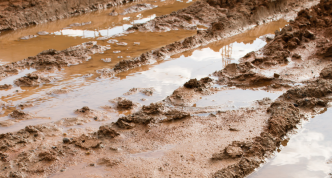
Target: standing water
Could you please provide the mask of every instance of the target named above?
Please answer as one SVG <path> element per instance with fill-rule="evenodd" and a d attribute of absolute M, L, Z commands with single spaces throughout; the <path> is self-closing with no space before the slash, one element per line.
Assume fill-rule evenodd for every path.
<path fill-rule="evenodd" d="M 276 153 L 275 157 L 256 172 L 247 177 L 250 178 L 319 178 L 327 178 L 331 177 L 332 167 L 332 129 L 331 131 L 332 124 L 331 119 L 332 109 L 327 109 L 327 111 L 321 115 L 315 117 L 308 122 L 304 123 L 303 126 L 295 135 L 291 136 L 289 142 L 283 142 L 283 148 Z"/>
<path fill-rule="evenodd" d="M 33 125 L 48 122 L 56 121 L 66 117 L 75 117 L 74 110 L 87 106 L 94 109 L 103 109 L 99 107 L 110 105 L 109 100 L 119 97 L 125 97 L 135 102 L 145 105 L 162 100 L 185 82 L 192 78 L 201 78 L 207 76 L 215 71 L 223 69 L 226 64 L 233 63 L 237 63 L 240 57 L 251 51 L 258 50 L 267 43 L 259 37 L 275 32 L 274 31 L 288 24 L 283 20 L 273 22 L 258 27 L 245 33 L 201 47 L 197 49 L 178 54 L 157 63 L 136 68 L 119 74 L 112 78 L 101 79 L 97 77 L 95 70 L 114 65 L 113 58 L 111 62 L 104 62 L 99 59 L 109 57 L 109 53 L 92 55 L 92 60 L 76 66 L 71 66 L 60 72 L 61 79 L 51 84 L 46 84 L 36 87 L 18 87 L 8 91 L 1 91 L 3 94 L 1 100 L 12 103 L 12 106 L 16 106 L 22 103 L 34 103 L 34 107 L 23 109 L 37 116 L 35 119 L 20 122 L 9 127 L 2 128 L 0 132 L 3 133 L 17 130 L 23 128 L 27 125 Z M 128 96 L 122 95 L 134 87 L 137 88 L 148 88 L 152 87 L 155 91 L 153 96 L 147 96 L 139 93 Z M 111 113 L 112 119 L 102 122 L 97 122 L 93 121 L 85 125 L 88 127 L 98 127 L 103 124 L 116 121 L 122 114 L 115 111 Z M 4 122 L 11 118 L 7 115 L 16 107 L 8 107 L 3 110 L 0 120 Z M 164 33 L 155 33 L 157 36 L 151 39 L 156 41 L 167 38 L 167 33 L 173 33 L 174 31 Z M 64 89 L 70 92 L 63 94 L 48 94 L 55 89 Z M 265 92 L 263 96 L 253 97 L 249 99 L 250 101 L 273 95 Z M 129 43 L 135 42 L 128 36 L 122 41 Z M 142 37 L 141 42 L 142 46 L 149 45 L 152 43 L 144 41 Z M 90 73 L 94 75 L 85 77 Z M 138 39 L 141 35 L 136 36 Z M 14 90 L 15 94 L 11 94 Z"/>

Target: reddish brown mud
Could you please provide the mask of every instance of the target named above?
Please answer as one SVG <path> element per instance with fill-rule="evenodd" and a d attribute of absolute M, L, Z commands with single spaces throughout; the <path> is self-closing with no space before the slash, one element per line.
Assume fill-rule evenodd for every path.
<path fill-rule="evenodd" d="M 99 0 L 89 1 L 83 0 L 77 1 L 73 0 L 67 1 L 47 1 L 43 0 L 31 1 L 24 0 L 16 1 L 5 0 L 0 2 L 0 31 L 11 30 L 15 30 L 19 28 L 26 27 L 39 24 L 79 15 L 97 10 L 104 9 L 131 2 L 130 0 L 126 1 L 119 1 L 115 0 L 111 1 Z M 76 24 L 72 25 L 75 26 Z"/>
<path fill-rule="evenodd" d="M 279 32 L 278 30 L 274 38 L 268 36 L 270 42 L 260 50 L 249 53 L 242 58 L 239 63 L 232 63 L 208 76 L 189 80 L 163 100 L 142 106 L 128 99 L 119 97 L 109 101 L 114 105 L 102 107 L 105 111 L 85 106 L 74 111 L 75 117 L 64 118 L 56 122 L 26 127 L 18 132 L 0 134 L 0 177 L 58 177 L 76 175 L 80 168 L 90 166 L 98 175 L 82 175 L 80 176 L 143 177 L 205 177 L 236 178 L 248 176 L 279 148 L 285 136 L 295 129 L 302 120 L 316 115 L 328 107 L 331 99 L 332 87 L 331 43 L 332 37 L 328 32 L 332 25 L 331 20 L 332 0 L 321 0 L 319 4 L 307 9 L 299 11 L 297 18 Z M 180 28 L 191 28 L 191 24 L 201 25 L 205 22 L 210 25 L 207 30 L 199 31 L 197 35 L 144 54 L 135 59 L 122 61 L 111 70 L 109 76 L 119 72 L 150 63 L 151 61 L 194 48 L 237 33 L 265 20 L 272 14 L 290 14 L 287 9 L 300 3 L 296 1 L 244 1 L 211 1 L 200 1 L 190 7 L 141 25 L 137 25 L 130 30 L 166 30 Z M 34 57 L 15 63 L 2 66 L 4 77 L 18 72 L 21 67 L 33 67 L 39 70 L 16 80 L 15 85 L 28 86 L 49 82 L 50 78 L 45 79 L 43 75 L 60 69 L 65 66 L 84 62 L 92 54 L 105 51 L 107 47 L 99 46 L 91 42 L 62 51 L 51 50 L 45 51 Z M 196 103 L 205 96 L 213 96 L 216 92 L 237 89 L 265 90 L 271 92 L 284 92 L 275 100 L 265 98 L 250 103 L 249 106 L 232 110 L 221 110 L 222 106 L 197 107 Z M 117 110 L 125 112 L 116 122 L 94 128 L 79 128 L 84 123 L 111 119 L 106 110 Z M 34 118 L 32 114 L 14 108 L 10 115 L 12 119 L 0 124 L 9 125 L 17 120 L 30 120 Z M 153 96 L 154 88 L 131 88 L 124 96 L 140 92 L 148 96 Z M 211 12 L 212 18 L 198 19 L 203 15 L 196 16 L 197 11 L 204 13 Z M 50 93 L 69 93 L 65 88 Z M 3 85 L 4 90 L 10 89 L 10 85 Z M 11 105 L 3 102 L 0 106 Z M 29 107 L 28 103 L 20 107 Z M 236 28 L 241 30 L 233 32 Z"/>
<path fill-rule="evenodd" d="M 209 27 L 207 30 L 198 30 L 196 35 L 186 38 L 182 41 L 179 41 L 143 54 L 139 57 L 129 60 L 120 61 L 114 68 L 114 74 L 132 68 L 151 63 L 156 60 L 166 58 L 166 57 L 204 45 L 220 39 L 235 35 L 253 27 L 254 26 L 270 20 L 275 20 L 285 15 L 291 16 L 294 15 L 294 11 L 289 11 L 288 8 L 295 7 L 295 1 L 280 1 L 270 1 L 258 2 L 254 1 L 236 2 L 228 4 L 223 4 L 223 8 L 220 8 L 219 4 L 214 2 L 199 1 L 186 8 L 165 16 L 160 17 L 143 24 L 135 25 L 127 30 L 130 31 L 165 31 L 177 29 L 196 29 L 198 25 L 205 25 Z M 297 6 L 301 5 L 305 2 L 297 2 Z M 293 8 L 296 13 L 296 9 L 300 10 L 300 8 Z M 313 2 L 304 5 L 313 4 L 315 3 Z"/>

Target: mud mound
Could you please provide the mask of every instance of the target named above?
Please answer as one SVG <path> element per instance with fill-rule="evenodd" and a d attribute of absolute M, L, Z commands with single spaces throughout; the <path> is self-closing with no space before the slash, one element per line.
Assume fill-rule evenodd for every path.
<path fill-rule="evenodd" d="M 164 102 L 159 102 L 157 103 L 151 103 L 150 105 L 146 106 L 144 105 L 141 110 L 133 114 L 119 118 L 117 122 L 115 123 L 121 128 L 130 129 L 135 128 L 136 124 L 140 124 L 147 125 L 151 123 L 166 122 L 179 120 L 191 117 L 190 113 L 166 107 Z"/>
<path fill-rule="evenodd" d="M 0 2 L 0 32 L 6 30 L 15 30 L 19 28 L 26 27 L 60 19 L 67 18 L 74 16 L 79 15 L 86 13 L 119 5 L 127 3 L 133 1 L 129 0 L 122 1 L 116 0 L 109 1 L 101 0 L 97 0 L 89 1 L 85 0 L 79 1 L 47 1 L 43 0 L 29 1 L 25 0 L 17 2 L 12 2 L 9 0 L 5 0 Z"/>
<path fill-rule="evenodd" d="M 34 117 L 28 113 L 25 112 L 21 110 L 14 110 L 9 116 L 16 119 L 23 120 L 31 119 Z"/>
<path fill-rule="evenodd" d="M 225 68 L 220 71 L 217 71 L 213 73 L 213 75 L 218 77 L 219 78 L 217 82 L 218 84 L 223 85 L 239 86 L 249 87 L 249 86 L 253 87 L 270 86 L 274 88 L 285 87 L 286 87 L 292 82 L 285 80 L 280 79 L 273 77 L 267 77 L 257 72 L 258 70 L 252 63 L 248 62 L 243 62 L 245 63 L 233 64 L 228 64 Z"/>
<path fill-rule="evenodd" d="M 48 83 L 52 82 L 54 79 L 53 77 L 46 77 L 39 75 L 41 74 L 31 73 L 33 74 L 29 73 L 31 74 L 27 74 L 27 76 L 22 77 L 14 81 L 14 84 L 18 86 L 37 86 L 41 84 Z"/>
<path fill-rule="evenodd" d="M 85 106 L 80 109 L 76 110 L 76 112 L 83 113 L 87 113 L 91 111 L 89 107 Z"/>
<path fill-rule="evenodd" d="M 286 64 L 289 62 L 287 58 L 290 57 L 292 51 L 299 47 L 306 48 L 305 44 L 311 41 L 316 39 L 317 33 L 322 31 L 328 37 L 330 33 L 329 30 L 332 24 L 331 21 L 332 19 L 329 14 L 331 9 L 325 8 L 332 3 L 329 1 L 323 2 L 322 0 L 320 4 L 310 9 L 301 10 L 295 20 L 296 21 L 291 21 L 290 25 L 283 28 L 280 32 L 276 31 L 275 37 L 273 41 L 266 45 L 262 51 L 264 55 L 264 57 L 255 58 L 252 62 L 255 66 L 264 67 Z M 332 48 L 329 46 L 324 46 L 318 43 L 317 47 L 321 47 L 323 48 L 317 53 L 325 57 L 332 57 Z"/>
<path fill-rule="evenodd" d="M 213 80 L 211 78 L 207 77 L 203 78 L 198 81 L 195 77 L 195 79 L 191 79 L 187 82 L 184 85 L 185 88 L 194 89 L 196 90 L 194 91 L 202 91 L 208 87 L 209 85 Z"/>
<path fill-rule="evenodd" d="M 8 84 L 3 84 L 5 85 L 0 85 L 0 90 L 7 90 L 12 88 L 12 85 Z"/>
<path fill-rule="evenodd" d="M 163 112 L 165 108 L 164 103 L 151 103 L 151 104 L 147 106 L 145 104 L 142 108 L 142 112 L 146 114 L 158 114 Z"/>
<path fill-rule="evenodd" d="M 44 70 L 50 72 L 61 69 L 62 68 L 71 65 L 79 64 L 90 59 L 90 55 L 97 53 L 102 52 L 108 49 L 107 47 L 101 46 L 96 45 L 96 42 L 87 42 L 80 45 L 74 46 L 62 51 L 57 51 L 53 49 L 46 50 L 33 57 L 29 57 L 21 61 L 15 62 L 8 64 L 0 66 L 0 79 L 13 75 L 18 73 L 20 69 L 27 68 L 35 68 L 39 70 Z"/>
<path fill-rule="evenodd" d="M 189 113 L 173 109 L 172 109 L 168 111 L 164 114 L 167 117 L 160 122 L 166 122 L 180 120 L 188 118 L 191 116 Z"/>
<path fill-rule="evenodd" d="M 330 65 L 326 67 L 321 71 L 320 76 L 321 78 L 328 79 L 332 79 L 332 65 Z"/>
<path fill-rule="evenodd" d="M 132 101 L 127 99 L 123 97 L 118 97 L 109 101 L 110 102 L 112 103 L 116 106 L 111 107 L 110 105 L 110 108 L 112 108 L 120 110 L 128 110 L 132 109 L 138 105 L 137 103 L 132 102 Z"/>
<path fill-rule="evenodd" d="M 320 79 L 307 84 L 307 86 L 297 87 L 291 89 L 277 99 L 277 101 L 273 102 L 267 111 L 271 116 L 268 122 L 268 128 L 263 131 L 260 137 L 253 138 L 253 141 L 243 142 L 234 142 L 218 153 L 212 154 L 212 159 L 218 160 L 229 159 L 235 159 L 241 157 L 241 159 L 238 163 L 218 171 L 214 175 L 214 177 L 244 177 L 252 172 L 254 168 L 259 166 L 260 160 L 264 160 L 264 157 L 270 155 L 280 146 L 282 138 L 290 131 L 296 128 L 296 126 L 306 117 L 301 112 L 306 111 L 308 107 L 312 108 L 314 107 L 323 108 L 327 106 L 326 96 L 331 93 L 330 85 L 331 86 L 330 81 L 322 80 Z M 243 160 L 257 160 L 257 165 L 254 161 L 249 164 L 243 164 Z M 309 111 L 314 113 L 316 111 L 310 110 Z M 307 95 L 312 96 L 309 99 Z"/>
<path fill-rule="evenodd" d="M 132 101 L 125 99 L 121 99 L 123 100 L 119 100 L 117 104 L 117 108 L 120 109 L 127 109 L 125 110 L 129 109 L 132 109 L 134 105 Z"/>
<path fill-rule="evenodd" d="M 119 134 L 119 133 L 114 130 L 109 126 L 101 126 L 98 131 L 98 133 L 97 131 L 98 137 L 106 137 L 113 138 L 121 134 Z"/>
<path fill-rule="evenodd" d="M 94 137 L 86 135 L 82 135 L 82 136 L 74 138 L 73 141 L 74 144 L 79 147 L 85 149 L 98 148 L 101 144 L 103 142 Z"/>
<path fill-rule="evenodd" d="M 226 37 L 234 35 L 240 32 L 240 29 L 246 28 L 251 25 L 255 25 L 260 22 L 270 15 L 273 15 L 284 12 L 281 10 L 290 7 L 293 1 L 278 0 L 276 1 L 265 1 L 249 0 L 247 1 L 236 1 L 224 4 L 225 8 L 221 8 L 217 3 L 209 3 L 205 1 L 199 1 L 186 8 L 154 19 L 144 24 L 136 24 L 132 27 L 128 29 L 129 32 L 134 31 L 165 31 L 181 29 L 187 29 L 192 30 L 197 28 L 197 25 L 202 25 L 210 27 L 206 30 L 198 30 L 196 35 L 184 39 L 143 54 L 139 57 L 129 60 L 120 61 L 114 68 L 115 73 L 128 70 L 129 69 L 143 65 L 149 64 L 151 60 L 158 59 L 163 59 L 166 57 L 201 46 Z M 285 62 L 282 57 L 280 64 Z M 300 3 L 297 0 L 296 3 Z"/>
<path fill-rule="evenodd" d="M 117 73 L 118 72 L 125 71 L 135 67 L 138 67 L 144 64 L 148 64 L 152 56 L 151 53 L 143 53 L 141 56 L 133 59 L 127 60 L 123 60 L 116 64 L 113 70 Z"/>

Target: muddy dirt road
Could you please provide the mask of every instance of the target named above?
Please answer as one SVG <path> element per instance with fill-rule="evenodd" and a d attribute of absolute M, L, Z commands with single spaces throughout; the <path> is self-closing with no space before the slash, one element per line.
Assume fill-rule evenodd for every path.
<path fill-rule="evenodd" d="M 0 3 L 0 167 L 0 177 L 218 177 L 222 178 L 241 177 L 263 177 L 285 168 L 276 168 L 270 165 L 286 165 L 293 161 L 295 170 L 297 166 L 297 159 L 307 158 L 309 167 L 300 169 L 304 176 L 329 176 L 331 155 L 329 149 L 322 148 L 324 159 L 311 159 L 309 153 L 302 157 L 288 156 L 288 162 L 283 161 L 288 148 L 299 147 L 293 144 L 307 146 L 306 139 L 318 140 L 329 133 L 311 135 L 306 130 L 314 122 L 316 115 L 325 114 L 317 118 L 328 117 L 332 90 L 332 0 L 292 0 L 260 1 L 256 0 L 232 1 L 215 0 L 179 1 L 170 0 L 152 1 L 147 0 L 122 2 L 82 1 L 47 2 L 42 0 L 33 2 L 18 2 L 5 1 Z M 284 177 L 294 177 L 297 171 L 287 171 Z M 328 140 L 320 139 L 319 144 L 329 147 Z M 311 166 L 315 162 L 325 169 Z M 306 121 L 308 126 L 300 127 Z M 318 129 L 325 126 L 317 124 Z"/>

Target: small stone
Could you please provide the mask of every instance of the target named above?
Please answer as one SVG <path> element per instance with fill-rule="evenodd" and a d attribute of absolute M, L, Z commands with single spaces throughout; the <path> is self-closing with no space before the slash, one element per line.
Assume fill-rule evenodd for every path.
<path fill-rule="evenodd" d="M 70 141 L 70 139 L 68 138 L 63 138 L 63 143 L 69 143 Z"/>
<path fill-rule="evenodd" d="M 279 78 L 280 76 L 280 74 L 274 73 L 274 78 Z"/>
<path fill-rule="evenodd" d="M 90 166 L 93 167 L 96 165 L 94 163 L 90 163 Z"/>

